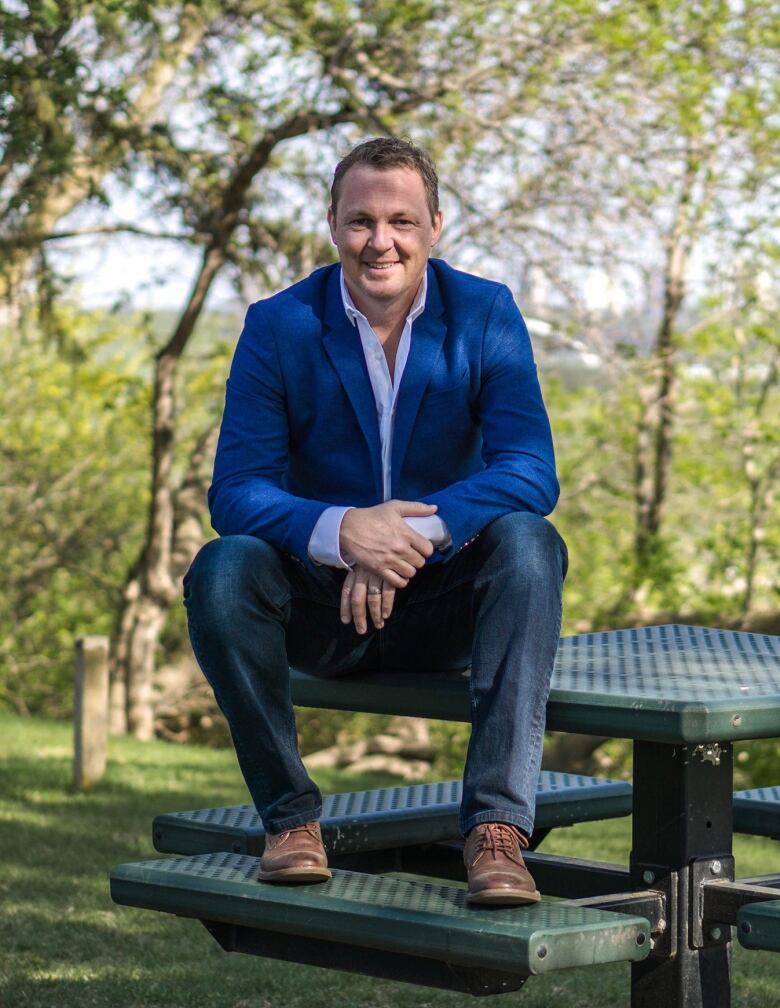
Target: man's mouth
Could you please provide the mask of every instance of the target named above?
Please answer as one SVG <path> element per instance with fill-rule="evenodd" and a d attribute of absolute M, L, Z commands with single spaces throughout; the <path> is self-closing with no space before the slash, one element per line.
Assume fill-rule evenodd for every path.
<path fill-rule="evenodd" d="M 393 266 L 398 265 L 398 260 L 393 262 L 364 262 L 363 265 L 367 268 L 374 271 L 380 271 L 388 269 Z"/>

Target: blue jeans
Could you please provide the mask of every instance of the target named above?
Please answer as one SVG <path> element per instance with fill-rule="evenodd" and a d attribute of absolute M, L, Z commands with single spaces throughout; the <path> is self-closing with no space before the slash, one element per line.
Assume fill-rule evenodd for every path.
<path fill-rule="evenodd" d="M 299 560 L 252 536 L 228 536 L 208 542 L 199 552 L 183 581 L 193 651 L 229 724 L 242 774 L 266 830 L 275 834 L 321 816 L 322 796 L 300 759 L 289 682 L 289 665 L 319 676 L 336 676 L 381 669 L 419 671 L 471 666 L 470 685 L 472 728 L 465 764 L 459 827 L 465 835 L 477 822 L 498 821 L 512 823 L 530 835 L 533 829 L 536 787 L 540 766 L 549 683 L 560 632 L 562 586 L 567 566 L 567 549 L 551 522 L 529 512 L 512 512 L 493 521 L 469 544 L 444 562 L 424 566 L 396 596 L 393 612 L 382 630 L 375 630 L 369 617 L 366 635 L 339 619 L 339 601 L 345 570 L 322 566 L 312 573 Z"/>

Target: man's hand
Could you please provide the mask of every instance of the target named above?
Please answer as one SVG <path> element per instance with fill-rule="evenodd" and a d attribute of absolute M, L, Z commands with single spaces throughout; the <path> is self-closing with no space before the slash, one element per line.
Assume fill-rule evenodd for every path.
<path fill-rule="evenodd" d="M 375 627 L 380 630 L 392 611 L 396 589 L 363 566 L 356 565 L 347 573 L 342 590 L 340 608 L 340 616 L 343 623 L 354 621 L 356 631 L 362 635 L 367 629 L 366 604 Z"/>
<path fill-rule="evenodd" d="M 424 566 L 426 558 L 433 553 L 434 547 L 430 540 L 415 531 L 403 520 L 403 516 L 430 516 L 436 512 L 438 506 L 411 501 L 390 500 L 373 507 L 352 509 L 345 514 L 340 527 L 339 545 L 342 555 L 348 554 L 355 563 L 365 568 L 395 588 L 404 588 L 416 571 Z"/>

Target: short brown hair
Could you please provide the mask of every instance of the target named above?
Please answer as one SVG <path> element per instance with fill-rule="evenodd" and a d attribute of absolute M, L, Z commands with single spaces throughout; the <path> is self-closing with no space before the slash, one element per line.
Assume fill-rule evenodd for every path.
<path fill-rule="evenodd" d="M 357 164 L 365 164 L 380 170 L 403 166 L 417 171 L 421 177 L 424 185 L 427 203 L 433 220 L 439 209 L 438 177 L 430 157 L 424 150 L 403 139 L 394 137 L 380 137 L 362 143 L 355 147 L 340 161 L 336 167 L 331 188 L 331 211 L 335 214 L 343 177 L 350 168 Z"/>

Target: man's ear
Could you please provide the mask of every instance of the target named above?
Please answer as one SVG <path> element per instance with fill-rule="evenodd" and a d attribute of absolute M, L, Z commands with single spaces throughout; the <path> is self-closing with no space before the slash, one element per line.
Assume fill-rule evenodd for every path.
<path fill-rule="evenodd" d="M 444 220 L 442 211 L 438 210 L 433 219 L 433 232 L 431 246 L 435 245 L 438 241 L 441 235 L 443 228 Z"/>
<path fill-rule="evenodd" d="M 336 233 L 336 216 L 332 206 L 327 209 L 327 219 L 333 244 L 337 244 Z"/>

